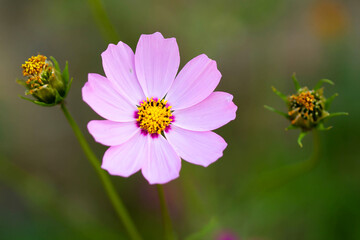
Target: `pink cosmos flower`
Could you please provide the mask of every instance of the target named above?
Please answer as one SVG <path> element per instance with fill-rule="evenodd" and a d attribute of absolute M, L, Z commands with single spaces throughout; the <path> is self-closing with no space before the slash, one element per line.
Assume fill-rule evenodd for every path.
<path fill-rule="evenodd" d="M 97 142 L 111 147 L 105 152 L 101 166 L 111 174 L 127 177 L 135 173 L 141 169 L 143 175 L 150 184 L 164 184 L 178 177 L 181 166 L 181 158 L 188 162 L 206 167 L 222 156 L 227 144 L 222 137 L 211 131 L 224 125 L 235 118 L 237 108 L 232 101 L 232 95 L 224 92 L 213 92 L 220 80 L 221 76 L 215 61 L 210 59 L 204 54 L 198 56 L 187 63 L 177 75 L 180 61 L 178 46 L 175 38 L 165 39 L 159 32 L 148 35 L 141 35 L 134 54 L 131 48 L 121 41 L 117 45 L 111 44 L 102 54 L 102 62 L 106 77 L 92 73 L 88 74 L 88 80 L 82 89 L 83 100 L 96 112 L 106 120 L 94 120 L 89 122 L 88 129 Z"/>

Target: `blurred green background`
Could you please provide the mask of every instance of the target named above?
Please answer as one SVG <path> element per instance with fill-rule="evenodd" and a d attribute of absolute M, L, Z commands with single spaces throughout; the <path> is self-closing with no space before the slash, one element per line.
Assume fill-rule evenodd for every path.
<path fill-rule="evenodd" d="M 360 239 L 360 100 L 360 2 L 356 0 L 261 0 L 217 1 L 213 0 L 193 1 L 104 0 L 103 5 L 121 40 L 135 49 L 140 34 L 159 31 L 166 37 L 176 37 L 179 45 L 182 66 L 193 57 L 203 53 L 216 60 L 223 77 L 217 89 L 231 93 L 238 108 L 236 120 L 216 131 L 226 139 L 228 146 L 222 158 L 207 168 L 193 165 L 183 162 L 180 178 L 165 186 L 175 230 L 181 240 L 206 226 L 199 239 L 226 239 L 223 235 L 233 235 L 227 239 L 255 240 L 353 240 Z M 81 100 L 81 88 L 87 80 L 87 74 L 91 72 L 103 74 L 100 54 L 114 38 L 101 29 L 96 13 L 96 1 L 44 0 L 23 1 L 0 0 L 0 187 L 0 239 L 128 239 L 125 230 L 115 214 L 94 171 L 83 154 L 59 107 L 43 108 L 22 100 L 17 96 L 25 91 L 14 80 L 22 77 L 21 64 L 29 57 L 38 53 L 56 57 L 62 68 L 68 59 L 70 74 L 75 79 L 66 103 L 100 159 L 106 148 L 93 141 L 86 129 L 87 121 L 100 118 Z M 272 184 L 272 176 L 280 178 L 288 173 L 281 168 L 305 161 L 312 153 L 312 139 L 310 135 L 303 140 L 303 150 L 296 143 L 298 131 L 285 131 L 288 121 L 264 109 L 264 104 L 286 111 L 284 104 L 271 90 L 272 85 L 288 95 L 295 91 L 290 78 L 293 72 L 297 73 L 300 84 L 312 87 L 321 77 L 335 81 L 335 86 L 325 85 L 325 96 L 338 92 L 339 96 L 333 103 L 331 110 L 349 112 L 350 116 L 331 119 L 327 124 L 335 127 L 330 131 L 321 133 L 321 159 L 314 168 L 278 184 Z M 130 178 L 111 177 L 145 239 L 161 239 L 161 215 L 155 186 L 150 186 L 138 172 Z"/>

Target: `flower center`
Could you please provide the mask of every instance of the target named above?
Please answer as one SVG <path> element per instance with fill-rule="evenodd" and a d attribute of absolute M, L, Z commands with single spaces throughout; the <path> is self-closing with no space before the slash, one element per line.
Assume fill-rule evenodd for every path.
<path fill-rule="evenodd" d="M 289 112 L 288 113 L 290 117 L 292 125 L 298 123 L 305 124 L 304 121 L 309 124 L 312 123 L 316 123 L 320 119 L 321 119 L 324 113 L 324 102 L 321 93 L 314 91 L 310 91 L 306 88 L 304 88 L 303 91 L 295 95 L 291 95 L 290 98 Z"/>
<path fill-rule="evenodd" d="M 169 127 L 170 123 L 174 120 L 174 116 L 172 115 L 171 108 L 167 103 L 167 101 L 163 100 L 159 100 L 151 98 L 151 99 L 147 98 L 147 100 L 142 101 L 138 107 L 138 111 L 136 113 L 137 122 L 139 127 L 144 130 L 151 134 L 160 134 Z"/>
<path fill-rule="evenodd" d="M 23 71 L 23 75 L 26 76 L 31 75 L 35 76 L 40 74 L 44 68 L 45 65 L 45 68 L 48 64 L 44 61 L 48 58 L 40 54 L 36 56 L 33 56 L 26 61 L 25 64 L 22 64 Z"/>
<path fill-rule="evenodd" d="M 305 91 L 307 92 L 302 92 L 298 95 L 292 95 L 291 98 L 294 101 L 299 105 L 302 107 L 304 107 L 308 110 L 313 111 L 315 104 L 314 106 L 315 99 L 314 95 L 309 91 Z"/>

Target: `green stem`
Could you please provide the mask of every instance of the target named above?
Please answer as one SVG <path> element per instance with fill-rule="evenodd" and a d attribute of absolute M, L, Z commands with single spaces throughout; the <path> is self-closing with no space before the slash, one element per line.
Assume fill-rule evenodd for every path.
<path fill-rule="evenodd" d="M 115 209 L 118 216 L 123 223 L 130 236 L 132 240 L 140 240 L 142 239 L 138 232 L 129 215 L 122 201 L 116 192 L 114 187 L 109 177 L 106 172 L 101 169 L 99 161 L 94 153 L 91 149 L 80 129 L 76 123 L 67 109 L 64 103 L 61 103 L 61 108 L 63 112 L 74 132 L 86 156 L 96 171 L 101 181 L 112 204 Z"/>
<path fill-rule="evenodd" d="M 161 208 L 162 218 L 164 229 L 164 240 L 171 240 L 175 239 L 174 236 L 173 227 L 172 229 L 172 224 L 168 209 L 166 202 L 163 186 L 159 184 L 158 183 L 157 187 L 160 204 Z"/>
<path fill-rule="evenodd" d="M 318 131 L 314 129 L 312 132 L 313 136 L 313 153 L 309 160 L 306 161 L 302 163 L 302 165 L 299 169 L 303 170 L 301 171 L 299 172 L 302 172 L 308 171 L 315 167 L 318 162 L 320 159 L 320 155 L 321 147 L 320 140 L 319 131 Z"/>
<path fill-rule="evenodd" d="M 304 161 L 289 165 L 264 174 L 258 178 L 255 182 L 249 185 L 248 189 L 244 192 L 243 196 L 245 196 L 249 193 L 266 192 L 275 189 L 302 175 L 314 168 L 317 164 L 320 159 L 320 145 L 321 147 L 319 133 L 316 129 L 312 131 L 313 137 L 313 152 L 310 158 Z"/>
<path fill-rule="evenodd" d="M 103 36 L 106 40 L 110 42 L 117 43 L 120 39 L 119 35 L 116 31 L 109 18 L 106 13 L 105 9 L 101 0 L 88 0 L 89 6 L 90 6 L 95 19 L 98 25 L 102 32 Z"/>
<path fill-rule="evenodd" d="M 310 158 L 304 161 L 285 167 L 282 171 L 283 171 L 288 174 L 284 174 L 283 179 L 285 179 L 284 181 L 293 179 L 309 171 L 315 167 L 320 159 L 320 142 L 319 131 L 315 130 L 312 130 L 313 140 L 313 152 Z"/>

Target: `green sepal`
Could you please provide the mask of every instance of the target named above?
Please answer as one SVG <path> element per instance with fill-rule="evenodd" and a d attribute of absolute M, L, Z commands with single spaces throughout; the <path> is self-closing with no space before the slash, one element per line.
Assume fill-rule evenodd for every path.
<path fill-rule="evenodd" d="M 330 97 L 326 99 L 325 104 L 325 110 L 328 110 L 332 102 L 335 98 L 336 97 L 338 96 L 338 93 L 333 94 L 331 97 Z"/>
<path fill-rule="evenodd" d="M 20 98 L 31 102 L 38 105 L 48 107 L 54 106 L 58 103 L 54 103 L 48 104 L 40 101 L 27 98 L 20 95 L 18 95 Z"/>
<path fill-rule="evenodd" d="M 32 99 L 18 95 L 20 98 L 31 102 L 38 105 L 48 107 L 54 106 L 62 102 L 64 99 L 56 90 L 55 93 L 55 99 L 53 103 L 47 103 L 37 100 Z"/>
<path fill-rule="evenodd" d="M 298 91 L 301 87 L 296 77 L 296 73 L 293 73 L 292 78 L 296 91 Z"/>
<path fill-rule="evenodd" d="M 321 81 L 320 79 L 316 85 L 315 85 L 314 89 L 315 91 L 321 88 L 323 83 L 327 83 L 331 85 L 335 85 L 334 84 L 331 80 L 327 79 L 321 79 Z"/>
<path fill-rule="evenodd" d="M 26 81 L 21 79 L 16 79 L 16 81 L 18 84 L 23 86 L 27 89 L 29 89 L 29 85 L 25 83 L 27 82 Z"/>
<path fill-rule="evenodd" d="M 50 56 L 50 58 L 54 64 L 55 70 L 58 70 L 56 71 L 61 72 L 59 65 L 57 61 L 54 57 Z"/>
<path fill-rule="evenodd" d="M 73 80 L 73 78 L 71 78 L 66 87 L 65 91 L 64 98 L 66 98 L 71 87 Z"/>
<path fill-rule="evenodd" d="M 325 127 L 323 123 L 319 123 L 316 128 L 317 130 L 322 131 L 327 131 L 333 128 L 332 126 L 326 127 Z"/>
<path fill-rule="evenodd" d="M 288 101 L 288 97 L 279 91 L 274 87 L 272 85 L 272 91 L 281 98 L 287 103 Z"/>
<path fill-rule="evenodd" d="M 289 119 L 289 115 L 286 113 L 282 112 L 267 105 L 264 105 L 265 108 L 284 117 L 287 119 Z"/>
<path fill-rule="evenodd" d="M 63 70 L 61 75 L 64 82 L 65 87 L 67 88 L 67 85 L 69 81 L 69 75 L 68 66 L 68 62 L 67 60 L 65 66 L 64 70 Z"/>
<path fill-rule="evenodd" d="M 302 131 L 302 133 L 301 131 L 298 137 L 297 142 L 301 148 L 303 147 L 302 143 L 302 139 L 309 133 L 307 132 Z"/>
<path fill-rule="evenodd" d="M 205 225 L 197 232 L 196 232 L 185 238 L 185 240 L 198 240 L 209 239 L 209 236 L 218 226 L 219 225 L 218 222 L 215 217 L 212 217 L 209 222 Z"/>
<path fill-rule="evenodd" d="M 346 112 L 338 112 L 334 113 L 331 113 L 322 119 L 323 120 L 338 116 L 345 116 L 350 115 Z"/>
<path fill-rule="evenodd" d="M 62 97 L 61 96 L 58 92 L 59 91 L 56 91 L 55 100 L 54 105 L 55 105 L 63 101 L 65 99 Z"/>
<path fill-rule="evenodd" d="M 70 90 L 67 88 L 71 87 L 69 85 L 69 76 L 68 65 L 68 61 L 66 61 L 65 67 L 62 72 L 60 68 L 60 67 L 57 61 L 54 57 L 50 56 L 50 57 L 54 64 L 55 70 L 61 73 L 61 77 L 63 81 L 65 88 L 65 92 L 64 97 L 66 97 L 67 93 Z"/>

